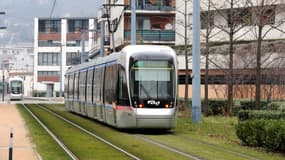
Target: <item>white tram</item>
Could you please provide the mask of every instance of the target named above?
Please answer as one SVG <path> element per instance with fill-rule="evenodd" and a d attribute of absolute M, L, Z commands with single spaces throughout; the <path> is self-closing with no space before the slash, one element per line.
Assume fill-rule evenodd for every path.
<path fill-rule="evenodd" d="M 19 77 L 15 77 L 13 78 L 9 78 L 9 88 L 10 100 L 22 100 L 23 98 L 24 86 L 23 79 Z"/>
<path fill-rule="evenodd" d="M 123 50 L 105 57 L 101 57 L 86 63 L 75 66 L 67 70 L 65 77 L 65 102 L 66 110 L 84 115 L 98 120 L 118 128 L 160 128 L 169 129 L 175 126 L 177 83 L 177 64 L 176 53 L 170 47 L 164 46 L 142 45 L 131 45 L 121 49 Z"/>

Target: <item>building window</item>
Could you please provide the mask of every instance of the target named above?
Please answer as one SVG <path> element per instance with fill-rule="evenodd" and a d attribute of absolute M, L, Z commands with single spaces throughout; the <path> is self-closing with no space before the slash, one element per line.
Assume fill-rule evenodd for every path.
<path fill-rule="evenodd" d="M 67 52 L 66 55 L 66 65 L 71 66 L 69 65 L 73 65 L 80 64 L 81 59 L 80 55 L 82 55 L 78 52 Z"/>
<path fill-rule="evenodd" d="M 39 52 L 38 57 L 38 65 L 41 66 L 58 66 L 59 64 L 59 53 L 51 53 L 43 52 Z"/>
<path fill-rule="evenodd" d="M 60 41 L 50 40 L 39 40 L 38 42 L 38 46 L 42 46 L 41 47 L 43 46 L 48 47 L 60 46 L 61 42 Z"/>
<path fill-rule="evenodd" d="M 266 7 L 268 8 L 264 8 L 262 11 L 262 24 L 265 25 L 270 25 L 275 23 L 275 7 Z"/>
<path fill-rule="evenodd" d="M 39 20 L 39 32 L 51 33 L 54 32 L 61 32 L 61 21 L 59 20 Z"/>
<path fill-rule="evenodd" d="M 68 20 L 68 32 L 81 32 L 81 30 L 87 30 L 89 27 L 89 23 L 88 19 L 84 20 Z"/>
<path fill-rule="evenodd" d="M 228 26 L 232 26 L 231 25 L 231 23 L 233 23 L 232 25 L 252 25 L 252 14 L 250 9 L 249 8 L 246 8 L 242 9 L 232 9 L 232 12 L 230 8 L 228 11 Z M 230 19 L 233 21 L 231 22 L 230 23 Z"/>
<path fill-rule="evenodd" d="M 69 47 L 72 47 L 81 46 L 81 40 L 76 40 L 72 41 L 67 41 L 67 44 L 65 44 Z M 85 42 L 86 42 L 86 41 L 85 40 Z"/>
<path fill-rule="evenodd" d="M 201 29 L 213 28 L 214 26 L 214 12 L 201 12 Z"/>
<path fill-rule="evenodd" d="M 59 76 L 59 72 L 57 71 L 38 71 L 38 76 L 43 76 L 50 77 Z"/>

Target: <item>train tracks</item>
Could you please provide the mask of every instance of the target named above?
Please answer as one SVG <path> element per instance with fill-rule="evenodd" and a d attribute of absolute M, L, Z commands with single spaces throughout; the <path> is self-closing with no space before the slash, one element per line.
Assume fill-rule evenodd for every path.
<path fill-rule="evenodd" d="M 74 123 L 57 114 L 46 108 L 39 105 L 37 106 L 43 110 L 44 110 L 49 113 L 64 121 L 76 128 L 97 139 L 98 140 L 111 147 L 122 153 L 131 159 L 136 160 L 141 160 L 140 158 L 119 147 L 105 139 L 93 133 Z M 27 106 L 23 104 L 23 106 L 31 115 L 46 131 L 61 147 L 68 155 L 72 160 L 78 160 L 81 158 L 79 158 L 57 137 L 40 119 L 40 118 L 35 115 Z"/>
<path fill-rule="evenodd" d="M 29 110 L 25 104 L 22 104 L 25 109 L 26 110 L 27 110 L 32 117 L 41 125 L 44 129 L 57 143 L 66 153 L 72 160 L 79 160 L 79 159 L 64 143 L 49 129 L 48 128 L 43 122 L 42 124 L 42 122 L 30 109 Z"/>
<path fill-rule="evenodd" d="M 218 154 L 221 158 L 224 155 L 230 155 L 231 159 L 246 159 L 257 160 L 261 159 L 249 154 L 243 153 L 233 149 L 219 146 L 205 142 L 201 140 L 193 139 L 182 135 L 164 134 L 157 136 L 153 135 L 132 133 L 119 132 L 103 125 L 98 125 L 105 129 L 98 129 L 96 123 L 85 118 L 82 118 L 76 115 L 63 111 L 63 108 L 58 107 L 54 106 L 42 106 L 38 105 L 37 108 L 55 117 L 61 121 L 63 121 L 67 123 L 73 127 L 89 135 L 121 153 L 126 156 L 130 159 L 140 160 L 141 159 L 160 159 L 162 158 L 151 158 L 158 150 L 163 150 L 163 152 L 159 152 L 166 155 L 161 159 L 174 159 L 167 156 L 170 155 L 174 155 L 180 158 L 176 159 L 192 159 L 196 160 L 211 159 L 219 159 Z M 115 135 L 119 135 L 123 139 L 130 137 L 124 141 L 129 141 L 129 139 L 133 139 L 134 143 L 120 143 L 124 140 L 117 141 L 111 138 L 109 138 Z M 204 148 L 205 152 L 200 152 L 195 151 L 195 144 L 201 148 L 199 149 Z M 111 129 L 113 133 L 108 136 L 103 135 L 110 131 Z M 169 138 L 173 141 L 177 141 L 177 144 L 169 143 Z M 215 152 L 208 155 L 203 155 L 203 153 L 208 153 L 210 152 Z M 85 124 L 90 122 L 91 127 Z M 144 146 L 143 151 L 139 146 Z M 66 144 L 61 146 L 66 147 Z M 24 107 L 28 110 L 30 108 Z M 75 157 L 71 159 L 76 159 L 76 155 Z M 31 114 L 33 114 L 30 110 Z M 138 142 L 142 144 L 138 144 Z"/>

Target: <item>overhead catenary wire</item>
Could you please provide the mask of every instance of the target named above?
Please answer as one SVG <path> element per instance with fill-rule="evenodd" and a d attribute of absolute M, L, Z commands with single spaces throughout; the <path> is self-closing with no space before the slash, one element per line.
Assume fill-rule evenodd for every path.
<path fill-rule="evenodd" d="M 56 0 L 53 1 L 52 9 L 51 10 L 49 18 L 50 17 L 51 18 L 53 14 L 56 3 Z"/>

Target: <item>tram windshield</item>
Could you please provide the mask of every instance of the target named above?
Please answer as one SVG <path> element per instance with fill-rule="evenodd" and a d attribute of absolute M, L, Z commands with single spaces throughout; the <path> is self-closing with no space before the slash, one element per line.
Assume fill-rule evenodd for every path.
<path fill-rule="evenodd" d="M 173 98 L 174 94 L 174 83 L 175 85 L 174 78 L 174 68 L 173 64 L 168 61 L 137 61 L 132 65 L 131 70 L 131 93 L 133 98 L 146 99 L 166 99 Z"/>
<path fill-rule="evenodd" d="M 10 86 L 11 90 L 11 93 L 16 94 L 18 94 L 22 92 L 22 82 L 20 81 L 12 81 L 10 85 L 12 86 Z"/>

